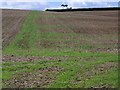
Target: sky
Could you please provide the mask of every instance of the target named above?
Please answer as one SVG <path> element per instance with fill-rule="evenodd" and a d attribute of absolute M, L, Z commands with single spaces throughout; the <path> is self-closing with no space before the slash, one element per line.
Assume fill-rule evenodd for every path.
<path fill-rule="evenodd" d="M 52 8 L 57 9 L 62 8 L 61 5 L 62 4 L 68 4 L 68 7 L 77 8 L 86 8 L 101 7 L 118 7 L 120 4 L 118 4 L 119 0 L 0 0 L 0 8 L 3 9 L 17 9 L 32 10 L 45 10 L 50 8 L 54 9 Z"/>

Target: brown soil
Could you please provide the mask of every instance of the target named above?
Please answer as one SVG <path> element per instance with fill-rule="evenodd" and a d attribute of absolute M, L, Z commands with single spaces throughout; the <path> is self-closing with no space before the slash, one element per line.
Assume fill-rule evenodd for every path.
<path fill-rule="evenodd" d="M 94 44 L 92 45 L 96 44 L 113 45 L 118 44 L 118 23 L 118 11 L 90 11 L 86 12 L 40 12 L 39 16 L 40 18 L 35 22 L 39 25 L 50 25 L 44 29 L 40 28 L 40 32 L 50 32 L 67 33 L 65 34 L 70 33 L 85 34 L 86 36 L 93 37 L 93 39 L 88 41 L 80 39 L 80 43 L 81 45 L 83 40 L 84 41 L 83 44 L 87 44 L 86 42 Z M 14 10 L 3 10 L 3 19 L 2 17 L 3 25 L 3 46 L 4 46 L 10 42 L 12 38 L 16 37 L 15 36 L 21 28 L 22 24 L 23 23 L 26 16 L 29 12 L 30 11 Z M 41 46 L 45 47 L 46 48 L 57 47 L 56 43 L 48 41 L 43 41 L 41 44 Z M 66 35 L 66 38 L 64 36 L 64 39 L 71 39 L 71 38 L 76 40 L 79 37 L 73 37 L 75 36 L 70 37 Z M 111 36 L 106 37 L 102 37 L 107 35 L 111 35 L 113 37 L 109 38 Z M 56 27 L 54 28 L 48 28 L 52 25 Z M 57 44 L 59 43 L 56 40 Z M 36 45 L 36 46 L 40 46 L 40 45 Z M 117 48 L 118 47 L 114 48 L 117 49 Z M 101 51 L 100 48 L 99 51 Z M 115 38 L 114 40 L 112 39 Z M 61 36 L 60 38 L 62 38 Z"/>
<path fill-rule="evenodd" d="M 60 61 L 64 60 L 68 58 L 67 56 L 59 57 L 49 57 L 51 56 L 47 57 L 42 56 L 44 57 L 40 56 L 42 57 L 32 56 L 23 57 L 23 55 L 21 58 L 21 56 L 7 55 L 3 55 L 2 60 L 4 62 L 8 62 L 6 61 L 11 62 L 9 61 L 14 62 L 31 62 L 35 60 L 54 60 L 58 61 L 56 60 Z"/>
<path fill-rule="evenodd" d="M 91 69 L 82 74 L 81 76 L 79 73 L 76 79 L 77 84 L 78 83 L 84 80 L 85 79 L 86 80 L 91 78 L 96 75 L 103 74 L 114 68 L 118 68 L 118 64 L 114 62 L 107 62 L 107 63 L 96 65 L 98 66 L 95 66 Z M 81 78 L 80 79 L 80 77 L 81 77 Z"/>
<path fill-rule="evenodd" d="M 65 15 L 62 15 L 58 13 L 58 14 L 50 12 L 45 12 L 47 13 L 40 13 L 39 16 L 40 18 L 36 21 L 38 25 L 47 25 L 55 26 L 56 24 L 56 28 L 55 29 L 51 28 L 49 28 L 49 26 L 44 30 L 43 29 L 41 30 L 40 28 L 40 31 L 47 32 L 49 31 L 52 32 L 67 33 L 73 32 L 74 31 L 70 30 L 70 28 L 66 26 L 67 22 L 62 21 L 61 18 L 62 17 L 66 18 Z M 48 18 L 48 13 L 50 15 Z"/>
<path fill-rule="evenodd" d="M 9 43 L 16 35 L 21 29 L 22 27 L 22 25 L 26 17 L 29 12 L 30 11 L 20 10 L 2 10 L 2 35 L 3 43 L 3 47 L 8 44 L 9 44 Z"/>
<path fill-rule="evenodd" d="M 48 68 L 44 68 L 36 71 L 33 72 L 35 73 L 26 73 L 18 74 L 13 76 L 12 80 L 9 80 L 5 82 L 8 87 L 11 88 L 35 88 L 33 87 L 37 88 L 41 88 L 48 87 L 46 86 L 51 84 L 49 83 L 52 83 L 55 79 L 57 75 L 58 73 L 59 75 L 59 71 L 60 72 L 64 69 L 57 67 L 52 67 Z"/>
<path fill-rule="evenodd" d="M 93 67 L 90 71 L 85 72 L 85 76 L 87 76 L 89 78 L 94 75 L 100 74 L 104 73 L 103 74 L 109 70 L 113 68 L 117 68 L 118 66 L 118 64 L 113 62 L 108 62 L 106 63 L 95 66 L 94 65 L 94 69 Z"/>
<path fill-rule="evenodd" d="M 91 46 L 96 47 L 98 46 L 98 47 L 96 50 L 90 50 L 88 51 L 95 52 L 113 52 L 117 53 L 118 52 L 117 48 L 118 40 L 118 11 L 87 11 L 89 12 L 83 11 L 85 12 L 44 12 L 39 14 L 39 16 L 40 18 L 35 22 L 39 25 L 44 25 L 48 26 L 44 29 L 40 28 L 40 32 L 50 32 L 65 33 L 66 36 L 59 38 L 74 41 L 78 40 L 81 42 L 68 42 L 68 44 L 64 42 L 60 42 L 56 40 L 55 42 L 45 41 L 44 41 L 40 44 L 42 44 L 43 47 L 48 48 L 54 47 L 60 48 L 56 46 L 59 44 L 64 44 L 68 47 L 72 45 L 75 46 L 76 43 L 76 46 L 80 45 L 91 44 Z M 86 38 L 78 36 L 68 36 L 66 35 L 70 33 L 71 34 L 83 35 L 85 36 L 86 34 Z M 48 27 L 51 26 L 56 27 L 54 28 Z M 104 46 L 103 47 L 103 48 L 99 47 L 100 46 Z M 42 46 L 41 45 L 38 45 L 38 42 L 37 44 L 38 46 Z M 106 46 L 105 49 L 104 47 L 105 46 Z"/>
<path fill-rule="evenodd" d="M 76 33 L 80 33 L 93 34 L 108 34 L 112 33 L 114 34 L 116 33 L 117 35 L 118 31 L 118 11 L 105 11 L 107 12 L 102 11 L 98 12 L 100 11 L 94 11 L 92 12 L 70 12 L 60 13 L 56 13 L 55 12 L 56 16 L 60 14 L 62 14 L 62 17 L 58 17 L 59 21 L 66 25 L 69 25 L 72 30 Z"/>

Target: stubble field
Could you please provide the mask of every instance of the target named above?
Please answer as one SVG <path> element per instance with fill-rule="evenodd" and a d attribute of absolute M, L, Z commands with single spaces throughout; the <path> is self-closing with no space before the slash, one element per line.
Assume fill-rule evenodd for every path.
<path fill-rule="evenodd" d="M 2 78 L 3 82 L 3 88 L 7 87 L 10 88 L 30 88 L 32 87 L 37 88 L 41 87 L 46 88 L 89 88 L 93 87 L 93 88 L 97 87 L 114 88 L 118 87 L 118 11 L 104 11 L 70 12 L 56 12 L 34 11 L 30 11 L 8 10 L 3 10 L 3 16 L 2 20 L 3 24 L 3 56 L 2 61 L 3 59 L 2 65 L 3 64 L 2 68 L 3 74 Z"/>

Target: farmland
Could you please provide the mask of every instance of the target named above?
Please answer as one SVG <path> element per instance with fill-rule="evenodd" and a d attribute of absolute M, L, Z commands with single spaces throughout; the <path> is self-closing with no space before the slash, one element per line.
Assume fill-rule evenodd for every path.
<path fill-rule="evenodd" d="M 2 20 L 3 24 L 3 44 L 2 71 L 3 88 L 7 87 L 8 88 L 40 88 L 38 87 L 47 88 L 89 88 L 93 87 L 93 88 L 97 87 L 98 88 L 102 87 L 107 88 L 117 88 L 118 86 L 118 27 L 118 11 L 102 11 L 66 12 L 56 12 L 34 11 L 30 11 L 8 10 L 3 10 L 3 16 Z"/>

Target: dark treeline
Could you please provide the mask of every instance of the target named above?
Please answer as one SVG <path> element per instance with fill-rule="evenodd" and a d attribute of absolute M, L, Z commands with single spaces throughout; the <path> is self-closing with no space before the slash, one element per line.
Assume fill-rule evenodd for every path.
<path fill-rule="evenodd" d="M 107 7 L 105 8 L 82 8 L 74 9 L 70 8 L 64 9 L 46 9 L 46 11 L 61 12 L 72 11 L 95 11 L 108 10 L 120 10 L 120 7 Z"/>

